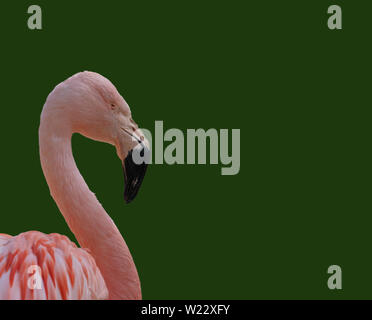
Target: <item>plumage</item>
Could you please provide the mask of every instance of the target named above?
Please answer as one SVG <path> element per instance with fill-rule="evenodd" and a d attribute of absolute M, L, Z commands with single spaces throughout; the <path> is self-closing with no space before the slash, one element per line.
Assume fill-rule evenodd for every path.
<path fill-rule="evenodd" d="M 31 232 L 22 233 L 14 237 L 8 235 L 0 234 L 0 300 L 9 299 L 15 300 L 22 299 L 32 300 L 46 299 L 51 300 L 60 299 L 64 300 L 69 299 L 75 300 L 86 299 L 108 299 L 108 291 L 104 280 L 94 260 L 87 250 L 79 248 L 65 236 L 58 234 L 46 234 L 36 231 L 29 231 Z M 40 267 L 41 289 L 33 288 L 30 281 L 37 271 L 31 267 L 36 266 Z"/>

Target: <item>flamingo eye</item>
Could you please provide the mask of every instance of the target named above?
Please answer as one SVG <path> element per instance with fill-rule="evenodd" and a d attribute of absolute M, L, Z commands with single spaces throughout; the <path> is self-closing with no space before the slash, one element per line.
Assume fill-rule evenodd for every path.
<path fill-rule="evenodd" d="M 114 110 L 116 107 L 117 106 L 113 103 L 110 104 L 112 110 Z"/>

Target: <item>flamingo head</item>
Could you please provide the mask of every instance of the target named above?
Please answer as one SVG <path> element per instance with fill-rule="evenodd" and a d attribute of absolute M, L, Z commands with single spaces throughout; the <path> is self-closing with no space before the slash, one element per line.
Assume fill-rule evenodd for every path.
<path fill-rule="evenodd" d="M 85 71 L 74 75 L 56 87 L 52 94 L 48 98 L 48 103 L 58 107 L 53 109 L 59 113 L 53 115 L 60 118 L 68 116 L 68 122 L 72 127 L 72 131 L 79 133 L 91 139 L 108 143 L 115 146 L 117 154 L 121 161 L 123 166 L 125 187 L 124 196 L 126 203 L 130 202 L 136 197 L 145 175 L 147 167 L 147 161 L 145 161 L 149 152 L 149 143 L 140 129 L 133 119 L 129 106 L 110 81 L 97 73 Z"/>

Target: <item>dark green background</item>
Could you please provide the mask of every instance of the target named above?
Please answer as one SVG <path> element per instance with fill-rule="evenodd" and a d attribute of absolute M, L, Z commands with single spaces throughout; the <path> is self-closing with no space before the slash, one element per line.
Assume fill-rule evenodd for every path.
<path fill-rule="evenodd" d="M 371 25 L 372 9 L 370 1 L 287 1 L 40 1 L 8 1 L 1 6 L 1 77 L 2 197 L 1 232 L 13 235 L 34 229 L 47 233 L 58 232 L 73 237 L 49 194 L 39 163 L 38 144 L 39 116 L 48 93 L 60 82 L 78 71 L 94 70 L 110 79 L 131 106 L 134 118 L 141 127 L 153 129 L 155 120 L 163 120 L 165 128 L 237 128 L 241 129 L 241 170 L 237 176 L 220 176 L 220 165 L 151 165 L 138 198 L 130 205 L 124 205 L 122 168 L 113 147 L 74 135 L 73 148 L 77 163 L 88 184 L 117 224 L 132 251 L 141 279 L 144 299 L 209 298 L 213 299 L 292 298 L 371 298 L 372 279 L 371 236 L 371 158 L 370 154 L 371 90 Z M 332 4 L 341 4 L 343 11 L 343 31 L 330 31 L 327 27 L 327 7 Z M 43 31 L 32 31 L 27 28 L 27 7 L 37 3 L 43 8 Z M 331 292 L 327 287 L 327 267 L 333 264 L 341 265 L 343 272 L 343 290 Z"/>

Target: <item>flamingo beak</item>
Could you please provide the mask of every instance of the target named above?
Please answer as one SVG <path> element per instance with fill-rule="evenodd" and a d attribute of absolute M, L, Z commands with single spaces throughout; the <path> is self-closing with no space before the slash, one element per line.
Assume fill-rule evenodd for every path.
<path fill-rule="evenodd" d="M 140 164 L 136 164 L 133 160 L 133 151 L 138 148 L 140 148 L 135 151 L 140 153 L 142 157 L 148 150 L 144 143 L 139 143 L 135 148 L 129 151 L 127 156 L 123 162 L 123 167 L 125 187 L 124 192 L 124 199 L 128 205 L 132 201 L 136 197 L 145 175 L 148 163 L 144 162 Z"/>

